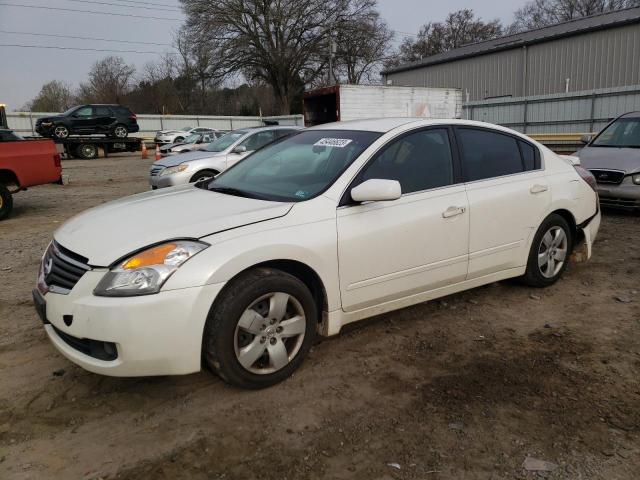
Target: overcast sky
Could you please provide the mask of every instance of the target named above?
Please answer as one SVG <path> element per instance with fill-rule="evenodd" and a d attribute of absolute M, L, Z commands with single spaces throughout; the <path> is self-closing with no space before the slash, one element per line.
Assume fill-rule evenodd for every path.
<path fill-rule="evenodd" d="M 176 10 L 179 4 L 176 0 L 0 0 L 0 103 L 6 103 L 10 110 L 19 110 L 25 103 L 36 95 L 43 83 L 54 79 L 63 80 L 75 87 L 84 79 L 93 62 L 109 54 L 120 55 L 138 67 L 158 56 L 152 53 L 122 53 L 10 47 L 1 45 L 12 44 L 116 50 L 135 50 L 141 52 L 160 52 L 170 50 L 173 32 L 179 27 L 183 16 Z M 397 31 L 415 33 L 425 22 L 442 20 L 449 12 L 464 8 L 472 8 L 482 19 L 489 20 L 497 18 L 506 23 L 512 21 L 512 12 L 523 4 L 525 0 L 495 0 L 491 2 L 476 0 L 454 0 L 442 1 L 420 0 L 378 0 L 380 12 L 391 28 Z M 123 41 L 125 43 L 27 35 L 5 32 L 20 32 L 98 38 Z M 76 10 L 89 10 L 103 13 L 93 14 L 48 9 L 57 8 Z M 27 8 L 12 6 L 6 4 L 30 5 L 45 8 Z M 147 42 L 153 44 L 133 43 L 127 42 Z M 397 35 L 398 42 L 403 36 Z M 114 6 L 115 2 L 123 6 Z"/>

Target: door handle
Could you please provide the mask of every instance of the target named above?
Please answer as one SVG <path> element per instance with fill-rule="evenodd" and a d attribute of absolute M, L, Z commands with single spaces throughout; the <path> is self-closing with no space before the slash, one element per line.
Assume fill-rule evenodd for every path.
<path fill-rule="evenodd" d="M 544 192 L 548 190 L 548 186 L 547 185 L 535 184 L 530 189 L 530 193 L 535 194 Z"/>
<path fill-rule="evenodd" d="M 442 214 L 442 218 L 450 218 L 459 215 L 463 214 L 465 211 L 465 207 L 462 207 L 452 206 L 446 209 Z"/>

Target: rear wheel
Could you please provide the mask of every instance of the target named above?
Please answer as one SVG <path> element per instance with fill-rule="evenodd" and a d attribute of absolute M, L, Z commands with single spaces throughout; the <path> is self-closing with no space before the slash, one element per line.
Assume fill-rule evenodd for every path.
<path fill-rule="evenodd" d="M 69 128 L 64 125 L 56 125 L 53 130 L 53 136 L 58 139 L 64 139 L 68 138 L 70 133 Z"/>
<path fill-rule="evenodd" d="M 76 152 L 77 156 L 82 159 L 92 159 L 97 158 L 98 154 L 98 147 L 93 144 L 82 144 L 77 147 Z"/>
<path fill-rule="evenodd" d="M 572 230 L 566 220 L 560 215 L 552 214 L 543 221 L 536 234 L 532 243 L 525 274 L 522 279 L 525 284 L 536 287 L 545 287 L 553 284 L 561 277 L 567 267 L 573 244 Z"/>
<path fill-rule="evenodd" d="M 6 185 L 0 184 L 0 220 L 7 218 L 10 214 L 12 210 L 13 204 L 12 200 L 12 196 L 8 189 L 4 186 Z"/>
<path fill-rule="evenodd" d="M 208 317 L 205 328 L 203 343 L 204 358 L 209 367 L 227 382 L 243 388 L 258 389 L 273 385 L 289 377 L 301 363 L 308 352 L 314 339 L 317 325 L 317 308 L 311 293 L 304 283 L 295 277 L 279 270 L 267 268 L 259 268 L 240 275 L 228 285 L 217 300 Z"/>
<path fill-rule="evenodd" d="M 126 138 L 128 135 L 128 130 L 126 126 L 121 124 L 119 124 L 114 127 L 112 132 L 112 136 L 116 138 Z"/>

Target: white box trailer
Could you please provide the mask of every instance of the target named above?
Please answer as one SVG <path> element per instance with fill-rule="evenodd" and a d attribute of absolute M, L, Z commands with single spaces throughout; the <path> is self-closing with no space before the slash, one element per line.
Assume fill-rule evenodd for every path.
<path fill-rule="evenodd" d="M 310 126 L 329 122 L 382 117 L 417 117 L 437 119 L 460 118 L 462 114 L 462 90 L 455 88 L 441 88 L 367 85 L 336 85 L 305 92 L 303 96 L 303 109 L 305 120 L 305 125 Z"/>

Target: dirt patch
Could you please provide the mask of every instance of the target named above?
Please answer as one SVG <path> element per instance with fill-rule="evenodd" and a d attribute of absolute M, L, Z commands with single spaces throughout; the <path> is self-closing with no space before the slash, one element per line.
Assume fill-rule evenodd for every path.
<path fill-rule="evenodd" d="M 550 289 L 534 290 L 509 282 L 501 282 L 355 324 L 339 336 L 316 344 L 304 365 L 290 380 L 263 392 L 246 392 L 229 387 L 206 371 L 189 376 L 129 379 L 109 378 L 88 373 L 65 360 L 50 345 L 29 300 L 40 257 L 56 227 L 75 213 L 117 197 L 147 190 L 146 177 L 150 161 L 118 156 L 94 161 L 64 161 L 64 173 L 70 175 L 70 185 L 38 187 L 15 196 L 15 215 L 0 224 L 0 447 L 0 478 L 245 479 L 481 479 L 544 478 L 634 479 L 640 469 L 640 216 L 606 212 L 592 262 L 570 266 L 563 280 Z M 558 464 L 554 471 L 536 474 L 521 468 L 527 455 Z M 630 304 L 617 300 L 620 295 L 631 299 Z"/>

